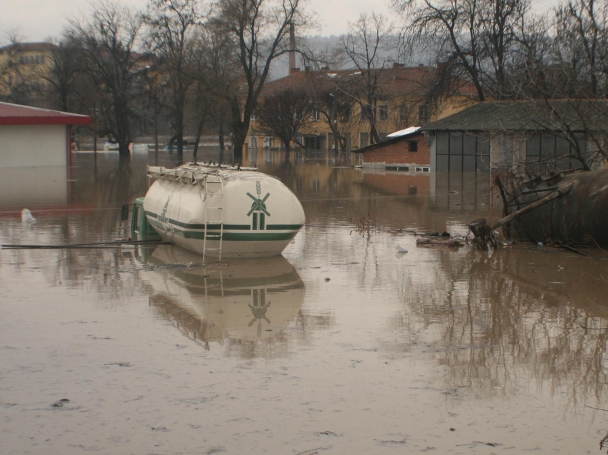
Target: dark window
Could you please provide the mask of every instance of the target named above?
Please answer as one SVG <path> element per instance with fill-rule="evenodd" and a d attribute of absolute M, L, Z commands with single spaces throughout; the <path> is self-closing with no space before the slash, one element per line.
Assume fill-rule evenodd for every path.
<path fill-rule="evenodd" d="M 419 123 L 422 124 L 427 123 L 429 120 L 429 110 L 427 105 L 425 104 L 419 106 L 419 116 L 418 114 L 419 119 Z"/>
<path fill-rule="evenodd" d="M 398 120 L 401 122 L 407 122 L 409 117 L 409 105 L 405 103 L 404 103 L 399 106 L 398 111 Z"/>
<path fill-rule="evenodd" d="M 488 167 L 490 150 L 490 142 L 487 136 L 477 134 L 458 132 L 438 132 L 436 135 L 436 171 L 487 171 Z"/>
<path fill-rule="evenodd" d="M 463 144 L 462 146 L 463 138 L 463 133 L 459 132 L 450 132 L 450 155 L 463 155 Z"/>
<path fill-rule="evenodd" d="M 448 155 L 449 153 L 449 133 L 445 132 L 439 132 L 438 131 L 436 140 L 437 142 L 436 148 L 437 152 L 437 155 Z"/>
<path fill-rule="evenodd" d="M 360 145 L 359 143 L 360 148 L 365 147 L 369 145 L 369 133 L 365 132 L 361 132 L 363 133 L 360 133 Z"/>
<path fill-rule="evenodd" d="M 384 121 L 388 119 L 388 106 L 386 105 L 380 105 L 378 109 L 379 109 L 379 120 Z"/>
<path fill-rule="evenodd" d="M 463 137 L 463 155 L 470 155 L 475 156 L 476 154 L 476 147 L 477 139 L 476 135 L 472 134 L 467 134 L 465 133 Z"/>
<path fill-rule="evenodd" d="M 418 142 L 416 141 L 409 141 L 409 151 L 412 152 L 417 152 L 418 150 Z"/>
<path fill-rule="evenodd" d="M 371 106 L 367 105 L 365 105 L 361 107 L 360 118 L 361 121 L 370 121 L 368 120 L 372 117 L 371 113 L 372 114 Z"/>

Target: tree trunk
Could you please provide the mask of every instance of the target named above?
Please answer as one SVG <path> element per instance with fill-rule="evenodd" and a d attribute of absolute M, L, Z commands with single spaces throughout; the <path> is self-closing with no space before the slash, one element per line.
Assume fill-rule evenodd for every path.
<path fill-rule="evenodd" d="M 197 129 L 194 147 L 193 152 L 193 160 L 196 164 L 197 160 L 197 155 L 200 139 L 202 132 L 204 124 L 204 117 L 201 117 L 201 119 L 199 122 Z"/>
<path fill-rule="evenodd" d="M 223 120 L 220 120 L 219 125 L 219 131 L 218 135 L 219 145 L 220 150 L 219 151 L 219 163 L 221 164 L 224 160 L 224 151 L 225 147 L 224 138 L 224 124 Z"/>
<path fill-rule="evenodd" d="M 233 123 L 233 132 L 232 130 L 233 138 L 233 146 L 234 160 L 236 164 L 242 164 L 243 154 L 243 150 L 248 130 L 248 125 L 244 125 L 244 122 L 238 121 Z"/>

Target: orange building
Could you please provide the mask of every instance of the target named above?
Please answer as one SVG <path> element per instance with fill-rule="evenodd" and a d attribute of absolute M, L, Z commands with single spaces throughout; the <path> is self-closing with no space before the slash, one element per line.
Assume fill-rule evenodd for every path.
<path fill-rule="evenodd" d="M 52 52 L 58 46 L 47 42 L 37 42 L 33 43 L 16 43 L 0 48 L 0 99 L 5 100 L 10 100 L 22 102 L 27 99 L 40 98 L 45 89 L 46 83 L 44 79 L 52 64 Z"/>
<path fill-rule="evenodd" d="M 437 82 L 438 72 L 436 67 L 424 66 L 407 67 L 396 63 L 392 67 L 373 70 L 377 85 L 373 99 L 368 102 L 362 99 L 362 87 L 367 83 L 359 70 L 331 70 L 327 68 L 318 71 L 293 69 L 289 75 L 266 84 L 261 97 L 291 89 L 307 91 L 313 106 L 309 120 L 298 133 L 300 141 L 305 147 L 313 149 L 338 149 L 335 133 L 345 138 L 346 151 L 368 146 L 373 142 L 370 119 L 374 121 L 380 139 L 386 138 L 390 133 L 413 126 L 421 126 L 457 112 L 471 104 L 469 93 L 455 94 L 445 101 L 429 103 L 429 94 Z M 282 145 L 272 132 L 263 128 L 254 114 L 251 123 L 248 144 L 249 148 L 278 148 Z"/>

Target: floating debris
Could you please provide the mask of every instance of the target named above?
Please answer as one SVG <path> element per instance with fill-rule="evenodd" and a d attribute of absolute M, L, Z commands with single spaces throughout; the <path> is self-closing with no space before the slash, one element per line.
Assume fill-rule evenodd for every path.
<path fill-rule="evenodd" d="M 32 223 L 36 221 L 36 219 L 32 214 L 30 210 L 26 208 L 24 208 L 21 213 L 22 222 L 27 224 L 28 223 Z"/>
<path fill-rule="evenodd" d="M 396 245 L 398 246 L 396 248 L 398 253 L 402 253 L 403 254 L 408 253 L 408 250 L 400 245 Z"/>
<path fill-rule="evenodd" d="M 60 408 L 64 406 L 64 404 L 68 403 L 70 400 L 66 398 L 63 398 L 51 404 L 51 407 L 58 408 Z"/>

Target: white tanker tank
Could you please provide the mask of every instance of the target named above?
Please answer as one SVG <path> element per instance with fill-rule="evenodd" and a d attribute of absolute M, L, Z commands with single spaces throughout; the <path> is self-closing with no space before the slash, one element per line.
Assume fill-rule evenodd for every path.
<path fill-rule="evenodd" d="M 276 178 L 250 168 L 220 167 L 191 163 L 172 169 L 148 166 L 148 176 L 155 179 L 144 198 L 143 207 L 148 222 L 163 239 L 200 254 L 216 257 L 266 257 L 279 255 L 297 234 L 304 224 L 305 217 L 302 205 L 292 191 Z"/>

